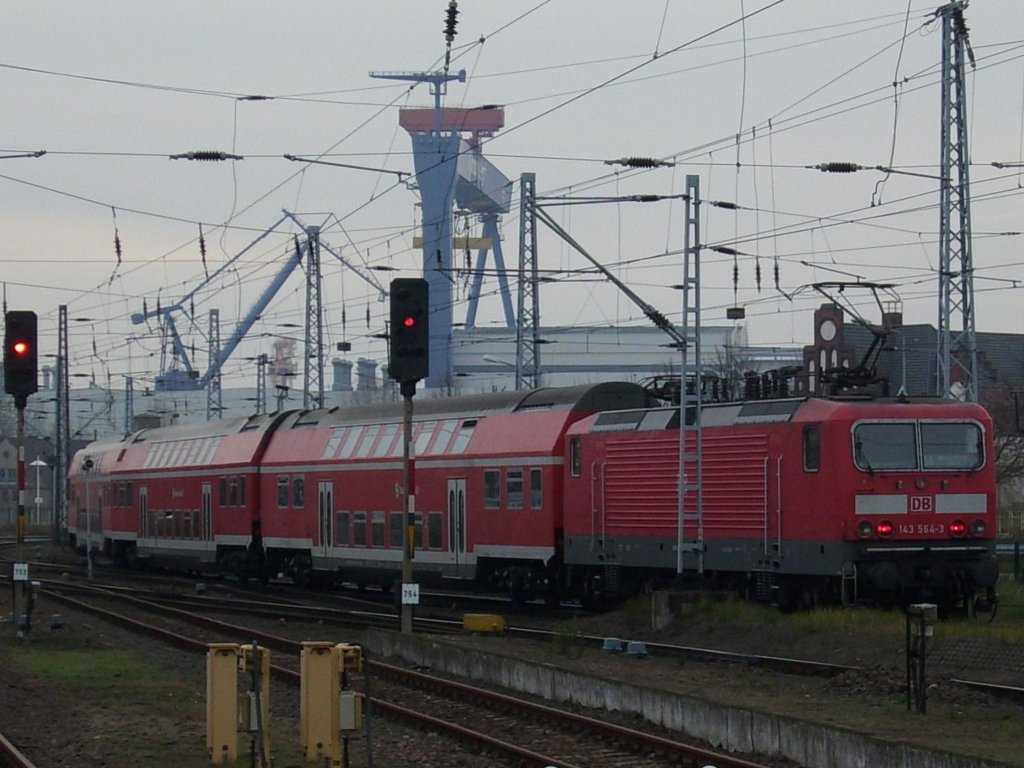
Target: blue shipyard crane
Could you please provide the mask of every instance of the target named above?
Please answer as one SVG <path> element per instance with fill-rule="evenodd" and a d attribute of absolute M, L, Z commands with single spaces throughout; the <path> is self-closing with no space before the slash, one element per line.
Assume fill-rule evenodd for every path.
<path fill-rule="evenodd" d="M 241 250 L 174 303 L 132 314 L 132 323 L 143 324 L 154 318 L 158 320 L 163 338 L 161 368 L 155 382 L 155 392 L 197 391 L 207 389 L 217 380 L 224 365 L 278 292 L 297 268 L 306 261 L 307 299 L 305 333 L 306 361 L 304 387 L 304 407 L 314 407 L 323 403 L 323 351 L 320 336 L 323 326 L 322 308 L 320 302 L 320 250 L 324 250 L 370 285 L 383 300 L 386 290 L 372 273 L 365 273 L 320 239 L 320 227 L 306 225 L 292 212 L 284 211 L 282 217 Z M 300 241 L 296 236 L 296 246 L 239 322 L 223 346 L 215 343 L 210 350 L 210 364 L 203 374 L 195 367 L 179 331 L 176 318 L 183 316 L 190 317 L 190 304 L 200 292 L 209 287 L 257 245 L 289 221 L 299 226 L 305 237 Z"/>
<path fill-rule="evenodd" d="M 454 73 L 445 71 L 425 72 L 370 72 L 374 78 L 430 83 L 434 107 L 401 109 L 398 122 L 411 135 L 417 184 L 421 195 L 422 215 L 422 237 L 414 242 L 422 247 L 423 276 L 428 282 L 430 310 L 430 372 L 425 382 L 427 387 L 444 387 L 451 384 L 451 332 L 453 321 L 454 258 L 452 221 L 453 207 L 479 217 L 483 225 L 483 238 L 465 241 L 467 248 L 471 245 L 479 246 L 466 324 L 474 326 L 488 248 L 493 251 L 507 327 L 516 327 L 498 227 L 499 215 L 510 211 L 512 183 L 481 153 L 480 138 L 492 135 L 504 125 L 504 112 L 502 107 L 458 108 L 441 107 L 441 102 L 450 81 L 465 82 L 465 70 Z"/>

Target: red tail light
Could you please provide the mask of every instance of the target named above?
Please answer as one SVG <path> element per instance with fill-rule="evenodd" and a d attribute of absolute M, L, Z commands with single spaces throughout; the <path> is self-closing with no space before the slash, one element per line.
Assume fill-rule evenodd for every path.
<path fill-rule="evenodd" d="M 881 536 L 885 537 L 891 535 L 894 529 L 893 524 L 888 521 L 881 521 L 877 526 L 877 533 Z"/>
<path fill-rule="evenodd" d="M 966 533 L 967 527 L 965 523 L 961 520 L 955 520 L 950 523 L 949 530 L 951 535 L 955 537 L 961 537 Z"/>

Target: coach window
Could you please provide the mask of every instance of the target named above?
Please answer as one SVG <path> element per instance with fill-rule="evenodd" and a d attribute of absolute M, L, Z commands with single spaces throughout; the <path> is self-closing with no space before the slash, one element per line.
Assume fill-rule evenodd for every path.
<path fill-rule="evenodd" d="M 538 468 L 530 469 L 530 502 L 531 509 L 541 509 L 543 505 L 543 475 L 542 470 Z"/>
<path fill-rule="evenodd" d="M 356 546 L 365 547 L 367 542 L 366 536 L 367 530 L 367 514 L 364 512 L 355 512 L 353 518 L 353 544 Z"/>
<path fill-rule="evenodd" d="M 506 504 L 509 509 L 522 509 L 524 492 L 523 487 L 523 469 L 508 469 L 506 472 Z"/>
<path fill-rule="evenodd" d="M 498 470 L 484 470 L 484 507 L 487 509 L 496 509 L 500 508 L 500 474 Z"/>
<path fill-rule="evenodd" d="M 572 438 L 569 445 L 570 455 L 570 473 L 572 477 L 580 477 L 582 464 L 582 455 L 581 446 L 579 438 Z"/>
<path fill-rule="evenodd" d="M 238 501 L 240 506 L 246 506 L 246 487 L 247 483 L 245 475 L 238 477 Z"/>
<path fill-rule="evenodd" d="M 403 525 L 402 523 L 403 513 L 399 512 L 392 512 L 390 515 L 390 546 L 393 548 L 401 548 L 403 543 Z"/>
<path fill-rule="evenodd" d="M 288 506 L 289 496 L 289 478 L 286 476 L 279 476 L 277 481 L 278 487 L 278 507 L 283 508 Z"/>
<path fill-rule="evenodd" d="M 219 506 L 223 507 L 227 506 L 227 478 L 222 476 L 218 478 L 218 498 Z"/>
<path fill-rule="evenodd" d="M 350 542 L 349 535 L 349 512 L 336 512 L 335 518 L 334 535 L 336 546 L 348 546 Z"/>
<path fill-rule="evenodd" d="M 810 472 L 817 472 L 820 468 L 820 428 L 816 425 L 806 425 L 803 431 L 803 458 L 804 470 Z"/>
<path fill-rule="evenodd" d="M 305 504 L 305 482 L 303 477 L 295 477 L 292 482 L 293 500 L 292 506 L 298 508 L 304 508 Z"/>
<path fill-rule="evenodd" d="M 443 519 L 441 512 L 430 512 L 428 515 L 428 543 L 427 545 L 429 549 L 439 550 L 443 547 L 442 526 Z"/>
<path fill-rule="evenodd" d="M 233 476 L 228 479 L 228 500 L 229 506 L 238 506 L 238 476 Z"/>
<path fill-rule="evenodd" d="M 382 511 L 374 511 L 372 514 L 372 525 L 371 529 L 372 539 L 372 545 L 375 547 L 383 547 L 385 539 L 385 513 Z"/>

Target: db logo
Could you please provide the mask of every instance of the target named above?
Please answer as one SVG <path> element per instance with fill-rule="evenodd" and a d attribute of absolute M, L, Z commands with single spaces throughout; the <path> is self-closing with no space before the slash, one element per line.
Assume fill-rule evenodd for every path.
<path fill-rule="evenodd" d="M 912 496 L 910 499 L 910 511 L 913 513 L 928 513 L 933 511 L 933 498 L 929 496 Z"/>

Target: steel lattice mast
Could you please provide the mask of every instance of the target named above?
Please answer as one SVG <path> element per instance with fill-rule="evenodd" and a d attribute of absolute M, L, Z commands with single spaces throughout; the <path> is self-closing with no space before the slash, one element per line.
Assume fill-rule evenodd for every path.
<path fill-rule="evenodd" d="M 942 24 L 942 107 L 941 150 L 939 304 L 937 371 L 938 394 L 975 403 L 978 399 L 977 364 L 971 238 L 966 93 L 964 57 L 968 56 L 973 67 L 974 59 L 963 14 L 968 0 L 956 0 L 935 11 Z"/>
<path fill-rule="evenodd" d="M 540 359 L 539 304 L 535 194 L 535 173 L 523 173 L 520 178 L 520 220 L 518 286 L 518 322 L 516 326 L 516 389 L 529 389 L 540 385 Z"/>

